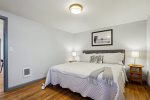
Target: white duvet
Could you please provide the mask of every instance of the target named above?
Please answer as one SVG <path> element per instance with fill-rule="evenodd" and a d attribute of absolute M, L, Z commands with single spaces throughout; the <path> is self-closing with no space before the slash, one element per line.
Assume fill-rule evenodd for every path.
<path fill-rule="evenodd" d="M 99 64 L 84 62 L 75 62 L 73 63 L 67 63 L 58 65 L 51 67 L 50 68 L 47 74 L 47 75 L 44 87 L 45 85 L 45 87 L 50 83 L 54 85 L 60 84 L 63 88 L 68 88 L 74 92 L 80 93 L 83 97 L 90 97 L 95 100 L 123 100 L 124 98 L 123 93 L 124 89 L 125 77 L 124 78 L 125 73 L 123 73 L 123 67 L 122 65 L 114 64 Z M 102 79 L 102 72 L 98 77 L 98 85 L 91 84 L 88 80 L 90 73 L 102 67 L 111 67 L 113 74 L 113 76 L 114 82 L 112 86 L 107 85 L 105 81 L 103 80 Z"/>

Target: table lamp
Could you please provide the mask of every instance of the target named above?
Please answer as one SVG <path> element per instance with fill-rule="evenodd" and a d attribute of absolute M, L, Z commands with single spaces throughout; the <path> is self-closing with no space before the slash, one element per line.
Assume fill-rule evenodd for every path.
<path fill-rule="evenodd" d="M 134 59 L 134 65 L 136 62 L 136 58 L 140 57 L 139 56 L 139 51 L 132 51 L 132 56 Z"/>
<path fill-rule="evenodd" d="M 73 51 L 72 54 L 74 62 L 75 60 L 76 55 L 77 57 L 77 52 Z"/>

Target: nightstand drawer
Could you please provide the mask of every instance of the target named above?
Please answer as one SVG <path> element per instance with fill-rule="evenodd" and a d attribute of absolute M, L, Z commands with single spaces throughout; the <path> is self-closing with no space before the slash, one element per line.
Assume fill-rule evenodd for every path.
<path fill-rule="evenodd" d="M 132 72 L 131 70 L 130 74 L 134 74 L 141 75 L 143 73 L 136 72 Z"/>

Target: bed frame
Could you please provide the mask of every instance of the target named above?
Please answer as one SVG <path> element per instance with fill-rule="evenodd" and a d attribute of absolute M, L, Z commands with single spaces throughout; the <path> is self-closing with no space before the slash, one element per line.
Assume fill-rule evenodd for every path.
<path fill-rule="evenodd" d="M 115 50 L 83 50 L 83 53 L 87 54 L 98 53 L 119 53 L 119 52 L 124 54 L 124 58 L 123 63 L 125 66 L 125 50 L 123 49 L 117 49 Z"/>

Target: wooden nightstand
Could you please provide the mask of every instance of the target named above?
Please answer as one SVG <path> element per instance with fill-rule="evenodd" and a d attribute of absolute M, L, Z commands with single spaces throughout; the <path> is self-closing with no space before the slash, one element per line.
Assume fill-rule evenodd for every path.
<path fill-rule="evenodd" d="M 132 64 L 127 65 L 130 66 L 130 81 L 134 81 L 139 82 L 142 84 L 142 78 L 143 74 L 142 73 L 142 68 L 145 66 L 142 65 Z"/>

